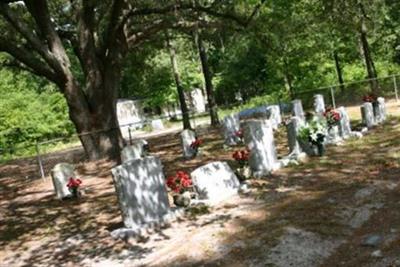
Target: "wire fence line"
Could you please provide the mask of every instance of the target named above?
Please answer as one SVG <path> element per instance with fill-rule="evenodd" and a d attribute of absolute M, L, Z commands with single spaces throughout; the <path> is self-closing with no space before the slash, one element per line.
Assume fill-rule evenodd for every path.
<path fill-rule="evenodd" d="M 113 131 L 118 129 L 125 132 L 124 140 L 126 144 L 131 144 L 138 137 L 134 135 L 136 129 L 151 125 L 154 120 L 162 120 L 171 119 L 171 115 L 165 115 L 147 119 L 140 121 L 121 125 L 113 128 L 88 132 L 46 140 L 38 140 L 34 143 L 22 144 L 17 144 L 11 147 L 1 149 L 0 153 L 3 158 L 7 153 L 12 160 L 22 156 L 17 152 L 30 149 L 35 157 L 38 168 L 38 173 L 42 179 L 45 179 L 46 175 L 55 164 L 61 161 L 82 162 L 86 159 L 79 138 L 88 135 L 101 134 L 108 131 Z M 362 104 L 362 97 L 371 92 L 370 82 L 376 80 L 380 88 L 381 96 L 399 101 L 398 89 L 400 74 L 380 78 L 344 83 L 307 90 L 295 93 L 295 98 L 301 100 L 305 109 L 311 109 L 313 105 L 314 94 L 323 94 L 327 106 L 330 105 L 335 108 L 339 106 L 354 106 Z M 194 128 L 196 128 L 196 118 L 205 114 L 200 114 L 190 111 L 188 113 Z M 223 109 L 237 108 L 239 104 L 233 104 L 228 106 L 224 106 Z M 181 118 L 183 113 L 175 114 Z M 53 150 L 57 147 L 57 151 Z M 64 148 L 62 144 L 65 144 Z"/>

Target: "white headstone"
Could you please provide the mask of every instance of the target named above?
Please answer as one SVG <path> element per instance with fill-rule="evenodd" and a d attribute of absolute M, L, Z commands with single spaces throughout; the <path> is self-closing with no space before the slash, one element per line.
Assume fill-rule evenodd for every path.
<path fill-rule="evenodd" d="M 136 229 L 143 227 L 147 224 L 160 222 L 170 211 L 170 209 L 167 192 L 165 185 L 165 180 L 160 159 L 156 157 L 150 156 L 143 158 L 129 161 L 112 169 L 113 180 L 116 191 L 118 195 L 118 199 L 125 227 Z"/>
<path fill-rule="evenodd" d="M 236 137 L 235 133 L 240 130 L 240 126 L 239 115 L 237 114 L 232 114 L 225 116 L 223 120 L 223 127 L 225 140 L 225 144 L 229 146 L 237 145 L 239 141 L 237 135 Z"/>
<path fill-rule="evenodd" d="M 57 196 L 57 198 L 62 199 L 71 196 L 71 193 L 68 188 L 67 185 L 70 177 L 75 178 L 76 178 L 74 172 L 74 166 L 70 164 L 66 163 L 59 163 L 52 169 L 51 173 L 53 185 Z"/>
<path fill-rule="evenodd" d="M 161 119 L 155 119 L 157 120 L 152 120 L 151 122 L 151 126 L 153 130 L 163 130 L 164 128 L 164 127 L 163 123 Z"/>
<path fill-rule="evenodd" d="M 132 145 L 124 147 L 121 152 L 121 158 L 122 162 L 125 162 L 131 160 L 140 158 L 145 156 L 146 154 L 146 148 L 148 145 L 147 141 L 143 140 L 136 140 Z"/>
<path fill-rule="evenodd" d="M 200 199 L 207 200 L 212 203 L 217 203 L 238 193 L 238 191 L 240 184 L 238 179 L 232 170 L 226 162 L 212 162 L 198 168 L 191 173 L 191 177 L 194 185 L 197 190 Z"/>
<path fill-rule="evenodd" d="M 190 147 L 191 143 L 196 140 L 196 136 L 195 132 L 189 129 L 185 129 L 187 130 L 182 131 L 180 135 L 181 135 L 181 144 L 184 158 L 189 159 L 195 156 L 195 150 Z"/>
<path fill-rule="evenodd" d="M 280 165 L 277 159 L 276 151 L 273 134 L 273 129 L 271 124 L 269 120 L 257 120 L 253 119 L 242 122 L 242 127 L 244 134 L 244 141 L 247 147 L 250 151 L 249 165 L 252 170 L 255 177 L 260 177 L 264 176 L 268 174 L 272 171 L 278 169 Z"/>
<path fill-rule="evenodd" d="M 350 138 L 348 137 L 352 136 L 352 132 L 350 123 L 350 119 L 346 111 L 345 107 L 341 106 L 342 107 L 337 108 L 337 112 L 339 112 L 340 116 L 339 127 L 339 131 L 340 135 L 343 139 Z"/>
<path fill-rule="evenodd" d="M 322 115 L 325 111 L 325 106 L 324 99 L 323 95 L 319 94 L 315 95 L 314 96 L 314 111 L 318 114 Z"/>
<path fill-rule="evenodd" d="M 269 118 L 271 122 L 273 129 L 277 130 L 279 126 L 282 122 L 282 118 L 281 116 L 280 107 L 277 105 L 270 105 L 272 106 L 268 106 L 267 109 L 269 112 Z"/>
<path fill-rule="evenodd" d="M 336 144 L 340 143 L 343 139 L 341 138 L 340 133 L 339 127 L 338 125 L 334 125 L 330 127 L 328 127 L 327 134 L 326 138 L 324 143 L 327 144 Z"/>
<path fill-rule="evenodd" d="M 118 122 L 123 136 L 125 139 L 129 139 L 129 127 L 134 129 L 143 128 L 145 119 L 145 115 L 143 109 L 142 101 L 138 100 L 119 99 L 116 106 Z"/>
<path fill-rule="evenodd" d="M 376 123 L 380 123 L 384 122 L 386 118 L 386 114 L 385 99 L 382 97 L 378 97 L 375 105 L 373 105 L 374 110 L 374 114 Z"/>
<path fill-rule="evenodd" d="M 191 91 L 191 95 L 193 107 L 195 112 L 200 113 L 202 113 L 206 111 L 206 108 L 205 99 L 203 95 L 202 90 L 198 88 L 195 89 Z"/>
<path fill-rule="evenodd" d="M 300 128 L 304 123 L 300 118 L 296 117 L 292 117 L 290 121 L 287 125 L 287 132 L 288 142 L 290 154 L 295 155 L 300 155 L 301 151 L 301 148 L 298 141 L 297 136 Z"/>
<path fill-rule="evenodd" d="M 301 119 L 303 121 L 305 121 L 305 116 L 301 100 L 293 100 L 292 103 L 292 115 L 297 117 Z"/>
<path fill-rule="evenodd" d="M 366 102 L 361 106 L 362 122 L 367 128 L 371 128 L 376 125 L 375 120 L 372 103 L 368 102 Z"/>

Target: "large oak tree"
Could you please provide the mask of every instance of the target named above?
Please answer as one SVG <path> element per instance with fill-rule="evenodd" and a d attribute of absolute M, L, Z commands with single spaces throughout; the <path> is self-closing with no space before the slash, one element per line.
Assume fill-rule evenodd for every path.
<path fill-rule="evenodd" d="M 244 14 L 251 8 L 247 1 L 239 2 L 238 9 L 229 1 L 204 1 L 182 0 L 178 1 L 144 0 L 106 0 L 102 1 L 90 0 L 28 0 L 20 1 L 0 0 L 0 28 L 2 32 L 0 39 L 0 51 L 9 54 L 13 65 L 43 77 L 57 85 L 65 97 L 69 110 L 69 115 L 74 125 L 89 159 L 110 158 L 118 158 L 123 143 L 116 116 L 116 103 L 123 64 L 127 53 L 136 49 L 145 42 L 154 41 L 168 29 L 182 29 L 194 27 L 217 27 L 225 20 L 244 26 L 249 23 Z M 260 4 L 258 4 L 253 11 L 249 13 L 251 19 Z"/>

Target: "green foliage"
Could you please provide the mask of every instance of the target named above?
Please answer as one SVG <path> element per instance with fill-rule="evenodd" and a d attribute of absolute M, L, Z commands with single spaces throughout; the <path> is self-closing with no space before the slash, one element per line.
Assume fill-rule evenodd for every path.
<path fill-rule="evenodd" d="M 0 93 L 2 97 L 0 99 L 0 148 L 6 148 L 16 146 L 20 143 L 30 144 L 36 140 L 48 139 L 72 134 L 74 129 L 69 119 L 65 100 L 61 94 L 55 91 L 54 87 L 43 81 L 23 72 L 14 72 L 3 68 L 0 71 Z"/>

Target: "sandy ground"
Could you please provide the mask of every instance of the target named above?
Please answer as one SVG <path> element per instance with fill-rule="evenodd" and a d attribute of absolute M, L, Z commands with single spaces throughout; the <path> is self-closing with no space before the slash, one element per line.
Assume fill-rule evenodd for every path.
<path fill-rule="evenodd" d="M 161 229 L 156 229 L 137 239 L 113 240 L 109 232 L 122 226 L 114 188 L 109 170 L 116 164 L 111 162 L 79 163 L 76 170 L 83 181 L 84 197 L 76 201 L 59 201 L 55 199 L 50 179 L 43 180 L 37 179 L 37 167 L 34 159 L 17 160 L 0 166 L 0 263 L 6 266 L 400 266 L 400 119 L 390 118 L 386 124 L 378 127 L 361 140 L 348 140 L 344 146 L 329 147 L 326 156 L 319 158 L 312 158 L 303 164 L 286 167 L 263 179 L 250 181 L 250 192 L 233 198 L 217 206 L 192 208 L 182 217 Z M 214 160 L 225 160 L 232 164 L 231 157 L 232 151 L 223 150 L 220 130 L 199 127 L 199 134 L 205 141 L 203 156 L 186 162 L 180 156 L 179 137 L 175 133 L 149 138 L 152 153 L 162 158 L 166 177 L 178 170 L 190 171 L 201 165 Z M 81 155 L 66 152 L 53 154 L 52 158 L 74 162 L 82 161 Z M 281 131 L 276 134 L 278 153 L 281 157 L 287 153 L 285 133 Z M 390 114 L 397 114 L 398 106 L 394 102 L 388 109 Z M 349 109 L 350 116 L 355 120 L 358 109 Z M 366 241 L 375 237 L 377 241 L 370 245 Z M 48 160 L 47 168 L 51 168 L 53 161 Z"/>

